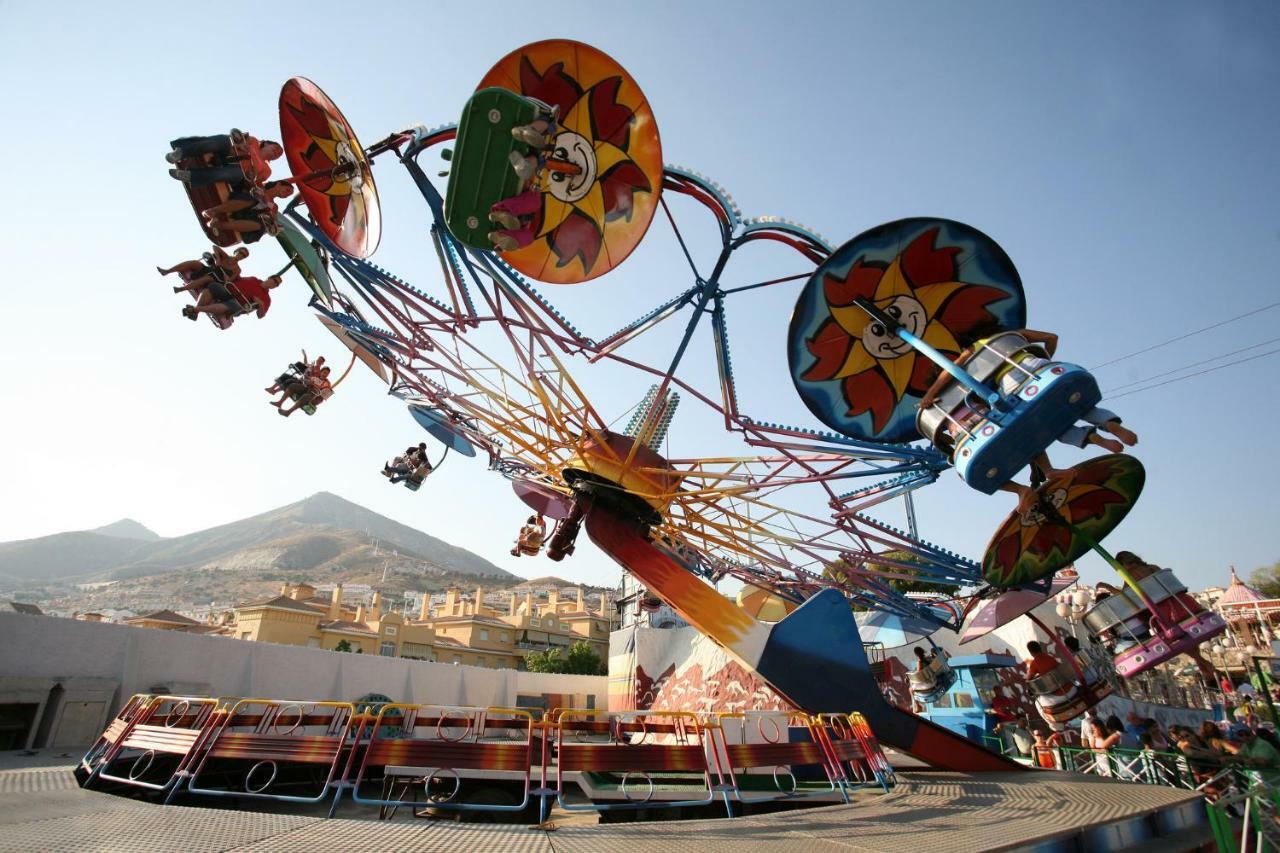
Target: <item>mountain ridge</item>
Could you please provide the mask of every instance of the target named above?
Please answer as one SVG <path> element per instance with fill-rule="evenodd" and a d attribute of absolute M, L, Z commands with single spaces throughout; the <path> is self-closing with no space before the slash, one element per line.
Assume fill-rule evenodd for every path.
<path fill-rule="evenodd" d="M 0 544 L 0 582 L 101 582 L 196 570 L 310 569 L 323 566 L 348 555 L 358 555 L 362 565 L 379 558 L 414 561 L 438 573 L 521 579 L 471 552 L 376 513 L 330 492 L 319 492 L 301 500 L 239 520 L 176 537 L 140 540 L 97 531 L 76 531 Z M 125 519 L 105 527 L 137 532 Z M 151 534 L 144 526 L 131 523 Z"/>
<path fill-rule="evenodd" d="M 163 538 L 136 520 L 129 518 L 123 518 L 114 522 L 85 532 L 93 533 L 106 536 L 143 541 L 156 541 Z"/>

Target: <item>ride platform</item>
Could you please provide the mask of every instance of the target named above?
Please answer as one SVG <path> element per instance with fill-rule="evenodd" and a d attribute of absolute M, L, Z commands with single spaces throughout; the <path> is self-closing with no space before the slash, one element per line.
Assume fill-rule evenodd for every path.
<path fill-rule="evenodd" d="M 563 823 L 553 830 L 520 825 L 472 825 L 413 818 L 403 809 L 391 820 L 378 821 L 376 808 L 344 807 L 344 813 L 361 816 L 326 820 L 321 812 L 274 802 L 275 812 L 158 804 L 78 788 L 70 766 L 38 766 L 39 760 L 10 753 L 0 760 L 0 819 L 6 851 L 163 850 L 167 849 L 309 851 L 320 849 L 445 851 L 468 850 L 586 851 L 621 849 L 670 853 L 689 851 L 913 851 L 1064 850 L 1117 851 L 1158 849 L 1165 853 L 1203 849 L 1213 841 L 1200 796 L 1194 792 L 1046 771 L 1027 773 L 902 773 L 894 793 L 860 798 L 856 803 L 725 819 L 603 824 Z"/>

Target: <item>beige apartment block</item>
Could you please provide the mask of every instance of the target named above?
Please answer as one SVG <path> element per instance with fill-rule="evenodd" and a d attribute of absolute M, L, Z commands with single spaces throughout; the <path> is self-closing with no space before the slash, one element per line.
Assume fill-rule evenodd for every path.
<path fill-rule="evenodd" d="M 526 654 L 554 648 L 566 650 L 577 641 L 586 641 L 603 662 L 607 660 L 609 632 L 618 624 L 607 595 L 595 611 L 588 610 L 583 589 L 577 589 L 575 598 L 564 598 L 554 589 L 545 598 L 508 593 L 506 611 L 486 605 L 483 586 L 468 598 L 457 588 L 447 590 L 444 603 L 434 608 L 426 598 L 416 620 L 407 620 L 397 612 L 383 612 L 381 594 L 375 592 L 369 605 L 352 608 L 343 604 L 341 584 L 335 587 L 330 597 L 318 597 L 315 587 L 308 584 L 284 585 L 278 597 L 236 606 L 234 621 L 221 630 L 239 639 L 333 650 L 344 642 L 351 652 L 502 669 L 523 669 Z"/>

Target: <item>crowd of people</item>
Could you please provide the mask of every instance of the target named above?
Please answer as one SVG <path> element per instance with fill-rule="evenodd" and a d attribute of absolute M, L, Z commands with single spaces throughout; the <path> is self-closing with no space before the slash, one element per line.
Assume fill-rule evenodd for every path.
<path fill-rule="evenodd" d="M 1091 750 L 1096 758 L 1110 757 L 1116 760 L 1105 763 L 1115 775 L 1139 774 L 1159 765 L 1171 776 L 1182 770 L 1189 772 L 1193 780 L 1211 799 L 1221 795 L 1235 780 L 1225 770 L 1253 771 L 1253 781 L 1280 788 L 1280 742 L 1268 703 L 1258 697 L 1251 685 L 1243 685 L 1243 693 L 1229 693 L 1238 704 L 1227 705 L 1226 721 L 1203 720 L 1197 727 L 1175 724 L 1163 726 L 1155 719 L 1131 711 L 1122 718 L 1116 714 L 1105 715 L 1094 707 L 1083 717 L 1078 734 L 1073 730 L 1054 731 L 1022 714 L 998 722 L 995 731 L 1011 742 L 1016 751 L 1035 760 L 1039 766 L 1060 767 L 1053 748 L 1063 746 Z M 1280 702 L 1280 685 L 1272 685 L 1273 702 Z M 1077 762 L 1063 769 L 1079 766 Z"/>

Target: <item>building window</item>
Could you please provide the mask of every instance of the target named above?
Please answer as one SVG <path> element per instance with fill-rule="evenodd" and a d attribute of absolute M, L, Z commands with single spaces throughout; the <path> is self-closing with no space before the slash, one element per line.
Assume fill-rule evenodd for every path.
<path fill-rule="evenodd" d="M 500 632 L 500 640 L 503 644 L 509 642 L 509 636 L 508 632 Z"/>
<path fill-rule="evenodd" d="M 486 658 L 482 656 L 478 656 L 476 666 L 483 667 L 487 665 Z"/>
<path fill-rule="evenodd" d="M 480 629 L 480 640 L 484 641 L 488 641 L 490 637 L 489 638 L 489 633 L 488 629 Z"/>
<path fill-rule="evenodd" d="M 384 629 L 384 634 L 387 636 L 397 636 L 397 627 L 388 625 Z"/>
<path fill-rule="evenodd" d="M 240 639 L 247 640 L 251 639 L 252 631 L 243 631 L 240 635 Z"/>
<path fill-rule="evenodd" d="M 532 617 L 530 620 L 530 624 L 534 626 L 540 626 L 540 619 L 536 617 Z"/>
<path fill-rule="evenodd" d="M 309 637 L 306 645 L 310 648 L 320 648 L 320 639 L 316 637 Z"/>
<path fill-rule="evenodd" d="M 381 642 L 379 654 L 382 656 L 394 657 L 396 646 L 394 642 Z"/>
<path fill-rule="evenodd" d="M 452 656 L 452 664 L 461 664 L 461 656 L 456 654 Z"/>

